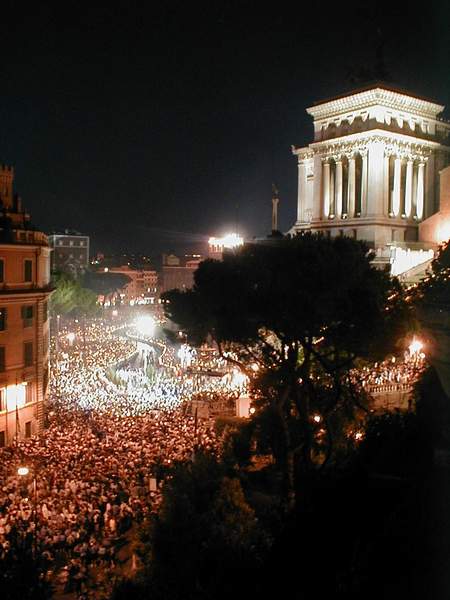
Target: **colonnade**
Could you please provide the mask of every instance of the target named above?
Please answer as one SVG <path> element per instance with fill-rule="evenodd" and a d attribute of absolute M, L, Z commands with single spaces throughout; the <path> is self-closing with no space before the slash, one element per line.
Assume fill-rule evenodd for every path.
<path fill-rule="evenodd" d="M 368 156 L 367 150 L 362 150 L 355 153 L 327 158 L 322 161 L 322 211 L 324 219 L 341 219 L 359 217 L 366 213 L 367 202 Z"/>
<path fill-rule="evenodd" d="M 391 217 L 413 218 L 419 221 L 423 219 L 424 215 L 425 175 L 425 162 L 423 158 L 416 159 L 410 156 L 403 158 L 397 155 L 391 154 L 385 154 L 385 164 L 384 168 L 385 178 L 385 189 L 387 193 L 388 201 L 388 215 Z"/>
<path fill-rule="evenodd" d="M 348 154 L 322 158 L 321 189 L 321 219 L 346 219 L 364 217 L 367 213 L 368 200 L 367 195 L 368 189 L 369 158 L 367 149 L 362 149 Z M 377 165 L 383 169 L 384 185 L 384 207 L 381 213 L 392 218 L 398 217 L 420 221 L 424 218 L 425 178 L 425 158 L 403 157 L 385 152 L 384 157 L 384 165 Z M 372 169 L 378 166 L 374 165 Z"/>

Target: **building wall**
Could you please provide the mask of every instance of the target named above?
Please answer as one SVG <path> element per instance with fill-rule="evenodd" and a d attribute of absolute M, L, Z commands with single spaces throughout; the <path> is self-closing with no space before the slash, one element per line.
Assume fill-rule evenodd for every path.
<path fill-rule="evenodd" d="M 49 334 L 48 301 L 51 293 L 50 282 L 50 249 L 44 233 L 26 229 L 27 215 L 20 212 L 8 213 L 13 229 L 0 227 L 0 445 L 10 444 L 16 437 L 20 438 L 38 433 L 43 426 L 43 412 L 49 377 Z M 4 168 L 0 167 L 0 185 Z"/>
<path fill-rule="evenodd" d="M 89 263 L 89 237 L 80 235 L 57 234 L 49 236 L 49 242 L 52 249 L 51 264 L 52 271 L 64 271 L 75 275 L 86 270 Z"/>

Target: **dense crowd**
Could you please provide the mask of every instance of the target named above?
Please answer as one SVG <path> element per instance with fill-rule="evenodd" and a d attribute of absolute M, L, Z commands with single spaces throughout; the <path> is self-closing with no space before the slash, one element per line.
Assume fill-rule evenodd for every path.
<path fill-rule="evenodd" d="M 58 356 L 52 388 L 52 404 L 48 417 L 49 423 L 44 435 L 24 440 L 0 451 L 0 559 L 4 565 L 18 557 L 23 546 L 32 545 L 49 578 L 60 577 L 65 588 L 80 592 L 93 586 L 93 578 L 105 579 L 114 568 L 117 544 L 128 530 L 158 508 L 161 497 L 161 486 L 170 464 L 191 458 L 197 446 L 215 450 L 217 446 L 214 430 L 208 420 L 198 420 L 184 414 L 172 400 L 168 390 L 173 390 L 177 383 L 162 375 L 156 376 L 152 393 L 162 395 L 158 402 L 144 403 L 148 410 L 136 412 L 133 407 L 139 400 L 139 391 L 134 393 L 133 384 L 144 383 L 144 377 L 130 372 L 131 389 L 121 389 L 106 378 L 106 370 L 113 363 L 127 358 L 135 352 L 135 343 L 114 337 L 112 329 L 98 324 L 89 327 L 84 337 L 77 332 L 75 340 L 70 341 L 65 332 L 61 335 Z M 30 475 L 19 476 L 16 469 L 22 465 L 29 466 Z"/>
<path fill-rule="evenodd" d="M 392 357 L 380 363 L 376 363 L 369 367 L 365 367 L 354 373 L 354 377 L 358 379 L 366 390 L 370 391 L 374 391 L 385 386 L 412 386 L 425 366 L 425 356 L 422 352 L 412 356 L 406 353 L 402 360 Z"/>

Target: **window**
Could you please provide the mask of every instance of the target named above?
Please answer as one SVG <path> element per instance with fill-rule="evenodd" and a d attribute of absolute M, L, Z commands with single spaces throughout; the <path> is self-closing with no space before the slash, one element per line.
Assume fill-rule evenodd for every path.
<path fill-rule="evenodd" d="M 73 240 L 70 240 L 69 245 L 71 246 L 75 245 L 74 244 Z"/>
<path fill-rule="evenodd" d="M 4 281 L 4 260 L 2 259 L 0 259 L 0 283 L 3 283 Z"/>
<path fill-rule="evenodd" d="M 32 423 L 33 422 L 29 421 L 25 423 L 25 438 L 31 438 L 32 432 Z"/>
<path fill-rule="evenodd" d="M 25 342 L 24 345 L 24 365 L 25 367 L 29 367 L 33 365 L 33 342 Z"/>
<path fill-rule="evenodd" d="M 0 372 L 4 372 L 5 370 L 5 347 L 0 347 Z"/>
<path fill-rule="evenodd" d="M 58 243 L 58 245 L 62 246 L 63 245 L 63 241 L 61 240 L 59 240 Z"/>
<path fill-rule="evenodd" d="M 0 447 L 5 447 L 6 444 L 5 431 L 0 431 Z"/>
<path fill-rule="evenodd" d="M 44 301 L 43 306 L 43 321 L 44 323 L 47 322 L 48 318 L 48 301 Z"/>
<path fill-rule="evenodd" d="M 32 282 L 32 260 L 25 260 L 24 263 L 24 281 L 27 282 Z"/>
<path fill-rule="evenodd" d="M 80 246 L 84 246 L 85 244 L 85 242 L 84 241 L 80 241 Z"/>
<path fill-rule="evenodd" d="M 26 385 L 25 392 L 25 403 L 27 404 L 31 403 L 33 399 L 32 392 L 32 385 L 33 384 L 29 383 Z"/>
<path fill-rule="evenodd" d="M 0 331 L 5 331 L 6 329 L 6 319 L 7 313 L 6 308 L 0 308 Z"/>
<path fill-rule="evenodd" d="M 5 393 L 6 388 L 1 388 L 0 391 L 0 411 L 2 411 L 6 410 Z"/>
<path fill-rule="evenodd" d="M 22 312 L 23 326 L 25 327 L 29 327 L 33 325 L 33 317 L 34 315 L 33 306 L 22 306 Z"/>

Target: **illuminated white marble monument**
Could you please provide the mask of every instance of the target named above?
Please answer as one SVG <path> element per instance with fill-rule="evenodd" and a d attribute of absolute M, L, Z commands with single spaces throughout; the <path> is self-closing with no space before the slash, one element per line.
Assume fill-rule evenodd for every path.
<path fill-rule="evenodd" d="M 450 163 L 450 124 L 438 117 L 445 107 L 433 102 L 415 97 L 380 84 L 333 99 L 317 103 L 306 112 L 313 117 L 314 131 L 314 142 L 303 148 L 292 147 L 298 159 L 298 196 L 297 219 L 289 233 L 294 234 L 305 230 L 320 231 L 329 236 L 345 235 L 365 240 L 377 250 L 393 243 L 412 245 L 418 241 L 419 223 L 439 211 L 439 172 Z"/>

